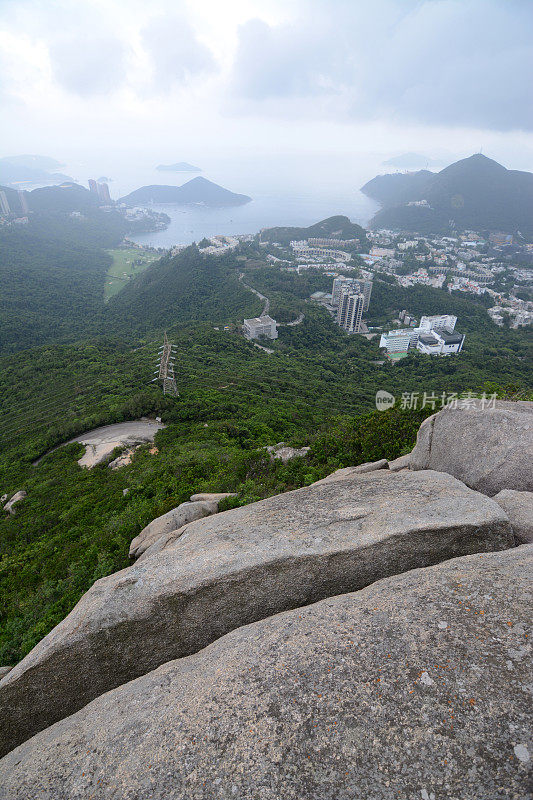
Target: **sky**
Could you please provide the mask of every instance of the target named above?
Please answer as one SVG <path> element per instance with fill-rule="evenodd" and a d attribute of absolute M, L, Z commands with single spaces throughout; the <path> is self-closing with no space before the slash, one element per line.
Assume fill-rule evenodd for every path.
<path fill-rule="evenodd" d="M 0 134 L 0 156 L 26 152 L 64 158 L 85 152 L 157 153 L 158 159 L 195 161 L 204 153 L 381 153 L 384 157 L 410 150 L 451 160 L 482 150 L 510 167 L 533 170 L 533 0 L 230 0 L 0 0 L 0 102 L 3 110 Z"/>

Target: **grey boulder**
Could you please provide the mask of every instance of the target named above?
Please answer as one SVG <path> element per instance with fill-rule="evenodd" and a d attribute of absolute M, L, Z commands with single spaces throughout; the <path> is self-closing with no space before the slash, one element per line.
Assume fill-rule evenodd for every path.
<path fill-rule="evenodd" d="M 507 515 L 512 525 L 516 543 L 521 544 L 533 542 L 533 492 L 529 492 L 509 490 L 502 490 L 493 498 L 503 509 Z"/>
<path fill-rule="evenodd" d="M 469 553 L 504 549 L 515 545 L 510 524 L 502 509 L 489 498 L 472 491 L 451 476 L 433 471 L 396 473 L 380 470 L 338 481 L 307 487 L 190 523 L 179 539 L 170 547 L 133 566 L 97 581 L 68 615 L 0 683 L 0 699 L 4 724 L 0 732 L 0 752 L 5 752 L 56 721 L 78 710 L 97 696 L 174 659 L 194 653 L 231 630 L 256 620 L 330 596 L 360 589 L 380 578 Z"/>
<path fill-rule="evenodd" d="M 218 508 L 218 502 L 197 501 L 199 502 L 186 502 L 150 522 L 131 542 L 129 552 L 130 558 L 136 559 L 162 536 L 176 530 L 193 521 L 217 512 Z"/>
<path fill-rule="evenodd" d="M 24 490 L 19 491 L 14 495 L 11 498 L 4 506 L 4 511 L 6 511 L 13 515 L 15 514 L 15 507 L 14 509 L 15 504 L 19 502 L 23 499 L 26 498 L 27 494 Z"/>
<path fill-rule="evenodd" d="M 409 469 L 410 457 L 411 454 L 407 454 L 399 457 L 390 462 L 389 460 L 388 467 L 390 471 L 397 472 L 404 469 Z"/>
<path fill-rule="evenodd" d="M 200 493 L 192 495 L 190 499 L 192 502 L 197 501 L 201 501 L 216 502 L 217 506 L 223 500 L 228 498 L 237 496 L 237 493 L 229 492 L 225 492 L 221 493 Z"/>
<path fill-rule="evenodd" d="M 268 618 L 232 632 L 195 655 L 172 662 L 99 698 L 74 715 L 38 734 L 0 761 L 1 800 L 74 800 L 91 797 L 120 800 L 360 800 L 524 800 L 531 797 L 528 775 L 533 757 L 530 721 L 531 702 L 530 623 L 533 546 L 503 552 L 469 556 L 382 580 L 356 593 L 339 596 Z"/>
<path fill-rule="evenodd" d="M 446 408 L 425 420 L 419 429 L 416 445 L 410 456 L 410 470 L 433 469 L 451 474 L 473 488 L 491 497 L 503 489 L 523 491 L 533 491 L 533 402 L 496 401 L 493 409 L 481 400 L 472 400 L 464 407 Z"/>

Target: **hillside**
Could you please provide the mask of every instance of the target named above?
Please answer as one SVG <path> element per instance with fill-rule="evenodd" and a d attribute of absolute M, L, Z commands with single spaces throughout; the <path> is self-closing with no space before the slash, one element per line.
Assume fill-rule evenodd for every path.
<path fill-rule="evenodd" d="M 423 199 L 425 192 L 435 173 L 425 170 L 421 170 L 416 172 L 396 173 L 377 176 L 365 184 L 361 189 L 363 193 L 385 206 L 394 206 L 399 204 Z"/>
<path fill-rule="evenodd" d="M 117 295 L 110 300 L 107 309 L 107 318 L 111 327 L 116 330 L 143 333 L 164 328 L 177 322 L 206 321 L 225 324 L 242 321 L 245 316 L 253 316 L 260 311 L 260 303 L 238 282 L 234 259 L 230 256 L 210 258 L 201 254 L 194 244 L 174 256 L 166 255 L 131 282 Z"/>
<path fill-rule="evenodd" d="M 306 227 L 278 227 L 263 229 L 260 234 L 260 240 L 268 242 L 278 242 L 286 246 L 292 240 L 298 240 L 310 238 L 329 237 L 333 238 L 346 239 L 358 238 L 364 251 L 369 245 L 364 228 L 350 221 L 348 217 L 341 215 L 336 215 Z"/>
<path fill-rule="evenodd" d="M 201 204 L 210 207 L 223 207 L 243 205 L 251 201 L 250 197 L 232 192 L 204 178 L 199 176 L 180 186 L 152 185 L 142 187 L 121 198 L 118 202 L 131 206 L 148 204 L 169 203 L 179 205 Z"/>
<path fill-rule="evenodd" d="M 423 230 L 439 231 L 452 228 L 512 232 L 520 231 L 525 235 L 533 235 L 533 173 L 511 170 L 480 154 L 459 161 L 434 174 L 423 171 L 407 175 L 396 174 L 377 177 L 362 187 L 362 191 L 383 203 L 385 208 L 377 212 L 370 226 L 414 231 Z M 424 207 L 406 206 L 407 202 L 425 200 L 433 210 L 431 215 Z"/>

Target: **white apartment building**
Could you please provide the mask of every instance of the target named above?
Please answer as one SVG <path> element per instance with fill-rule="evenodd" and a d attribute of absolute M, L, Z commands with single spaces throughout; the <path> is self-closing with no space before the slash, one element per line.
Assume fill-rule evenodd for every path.
<path fill-rule="evenodd" d="M 260 338 L 262 336 L 274 340 L 278 338 L 277 325 L 276 321 L 268 315 L 263 315 L 259 317 L 247 319 L 244 320 L 243 331 L 245 337 L 251 340 Z"/>
<path fill-rule="evenodd" d="M 418 333 L 413 329 L 406 328 L 408 329 L 398 329 L 381 335 L 379 347 L 385 347 L 388 353 L 398 353 L 400 352 L 407 353 L 409 347 L 413 341 L 417 339 Z"/>
<path fill-rule="evenodd" d="M 436 315 L 434 316 L 422 316 L 420 322 L 419 327 L 420 331 L 431 331 L 441 329 L 446 329 L 451 332 L 454 331 L 457 320 L 457 317 L 452 315 Z"/>
<path fill-rule="evenodd" d="M 337 322 L 347 333 L 359 333 L 361 328 L 361 323 L 364 304 L 364 295 L 356 292 L 348 288 L 344 288 L 340 297 L 337 315 Z"/>

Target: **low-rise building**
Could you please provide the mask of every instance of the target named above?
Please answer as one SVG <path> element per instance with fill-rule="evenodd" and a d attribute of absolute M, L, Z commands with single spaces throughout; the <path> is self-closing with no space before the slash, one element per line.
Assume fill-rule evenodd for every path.
<path fill-rule="evenodd" d="M 265 337 L 269 339 L 274 340 L 278 338 L 277 325 L 276 321 L 268 315 L 262 315 L 260 317 L 245 319 L 243 325 L 243 332 L 245 337 L 250 340 Z"/>

